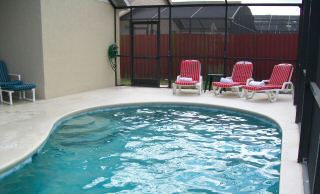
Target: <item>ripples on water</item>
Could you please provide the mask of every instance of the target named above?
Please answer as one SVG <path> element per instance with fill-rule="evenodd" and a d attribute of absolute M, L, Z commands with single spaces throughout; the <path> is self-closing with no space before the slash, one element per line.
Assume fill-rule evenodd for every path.
<path fill-rule="evenodd" d="M 39 154 L 33 158 L 33 162 L 0 181 L 0 193 L 163 193 L 279 193 L 279 187 L 281 144 L 281 135 L 277 126 L 266 120 L 240 113 L 218 109 L 207 109 L 198 107 L 158 105 L 160 106 L 138 106 L 126 108 L 116 108 L 104 111 L 98 111 L 78 116 L 59 125 Z"/>

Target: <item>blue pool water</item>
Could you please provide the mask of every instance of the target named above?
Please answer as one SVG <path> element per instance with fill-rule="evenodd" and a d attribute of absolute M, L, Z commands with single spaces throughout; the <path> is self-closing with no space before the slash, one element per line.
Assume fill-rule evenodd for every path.
<path fill-rule="evenodd" d="M 279 186 L 281 147 L 281 131 L 277 125 L 267 119 L 244 113 L 216 108 L 206 108 L 201 106 L 160 104 L 108 108 L 84 113 L 65 119 L 59 123 L 43 148 L 32 158 L 32 162 L 27 164 L 19 170 L 0 180 L 0 193 L 128 193 L 255 193 L 279 193 Z"/>

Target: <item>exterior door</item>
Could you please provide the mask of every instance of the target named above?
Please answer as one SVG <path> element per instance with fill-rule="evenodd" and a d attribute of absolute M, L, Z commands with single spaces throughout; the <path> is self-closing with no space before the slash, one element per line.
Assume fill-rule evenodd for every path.
<path fill-rule="evenodd" d="M 159 22 L 133 22 L 131 25 L 131 46 L 132 52 L 131 50 L 132 59 L 131 57 L 132 69 L 132 78 L 131 82 L 133 86 L 159 87 L 160 87 L 160 77 L 159 46 L 160 42 L 159 41 Z"/>

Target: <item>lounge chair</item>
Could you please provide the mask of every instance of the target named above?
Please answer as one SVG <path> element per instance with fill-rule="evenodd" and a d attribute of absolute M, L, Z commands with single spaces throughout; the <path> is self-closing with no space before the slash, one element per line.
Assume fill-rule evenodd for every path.
<path fill-rule="evenodd" d="M 15 92 L 19 92 L 19 99 L 30 100 L 34 102 L 35 102 L 35 91 L 36 85 L 34 84 L 27 84 L 22 82 L 21 79 L 21 75 L 17 74 L 9 74 L 6 65 L 4 61 L 0 61 L 0 102 L 12 105 L 13 104 L 12 97 L 13 93 Z M 32 92 L 32 98 L 30 99 L 26 97 L 25 92 L 29 90 L 33 91 Z M 5 101 L 3 97 L 3 93 L 7 93 L 9 98 L 9 101 Z M 12 80 L 11 77 L 15 77 L 16 79 L 17 80 Z"/>
<path fill-rule="evenodd" d="M 253 64 L 251 62 L 247 61 L 239 61 L 234 65 L 232 75 L 231 77 L 222 78 L 219 82 L 213 82 L 213 91 L 215 95 L 219 95 L 224 87 L 226 89 L 231 89 L 231 91 L 236 92 L 241 98 L 243 95 L 242 91 L 240 91 L 241 87 L 245 85 L 251 80 L 252 80 Z"/>
<path fill-rule="evenodd" d="M 13 85 L 22 84 L 21 77 L 21 75 L 17 74 L 9 74 L 7 68 L 7 67 L 4 61 L 0 61 L 0 87 L 8 86 Z M 14 78 L 16 79 L 11 79 Z"/>
<path fill-rule="evenodd" d="M 202 86 L 201 66 L 201 65 L 200 61 L 196 60 L 184 60 L 181 62 L 181 66 L 180 75 L 177 76 L 177 80 L 172 84 L 173 90 L 173 94 L 176 94 L 177 87 L 181 93 L 181 89 L 196 89 L 199 95 L 201 94 Z"/>
<path fill-rule="evenodd" d="M 292 64 L 279 64 L 275 66 L 274 67 L 271 76 L 269 80 L 262 80 L 263 85 L 254 85 L 249 82 L 246 86 L 243 87 L 246 99 L 250 99 L 253 98 L 254 94 L 257 92 L 265 92 L 268 96 L 268 100 L 271 102 L 275 102 L 277 99 L 279 92 L 284 92 L 286 93 L 291 92 L 293 95 L 293 84 L 291 81 L 292 74 L 293 72 L 293 68 Z"/>

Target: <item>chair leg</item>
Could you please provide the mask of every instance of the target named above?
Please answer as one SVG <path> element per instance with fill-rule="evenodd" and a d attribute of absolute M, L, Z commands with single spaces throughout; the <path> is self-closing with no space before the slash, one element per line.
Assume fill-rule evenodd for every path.
<path fill-rule="evenodd" d="M 220 87 L 215 87 L 214 86 L 213 91 L 216 96 L 220 94 L 222 88 Z"/>
<path fill-rule="evenodd" d="M 13 104 L 12 95 L 13 92 L 9 92 L 8 95 L 9 93 L 9 104 L 12 105 Z"/>
<path fill-rule="evenodd" d="M 241 88 L 238 88 L 238 95 L 241 99 L 242 98 L 245 96 L 245 92 L 244 89 Z M 241 91 L 239 90 L 241 89 Z"/>
<path fill-rule="evenodd" d="M 32 94 L 32 98 L 30 98 L 26 97 L 25 92 L 24 90 L 23 92 L 23 99 L 29 101 L 35 102 L 36 101 L 35 96 L 35 89 L 31 89 Z"/>
<path fill-rule="evenodd" d="M 35 102 L 35 89 L 32 89 L 32 101 Z"/>
<path fill-rule="evenodd" d="M 198 91 L 198 95 L 201 95 L 201 84 L 197 84 L 196 87 Z"/>
<path fill-rule="evenodd" d="M 241 98 L 243 97 L 243 89 L 240 88 L 241 87 L 236 87 L 235 89 L 238 96 Z M 241 89 L 241 91 L 239 90 Z"/>
<path fill-rule="evenodd" d="M 277 100 L 279 92 L 279 90 L 276 90 L 267 92 L 268 94 L 268 98 L 270 102 L 275 102 Z"/>
<path fill-rule="evenodd" d="M 279 95 L 279 90 L 276 90 L 275 95 L 275 99 L 276 101 Z"/>
<path fill-rule="evenodd" d="M 2 104 L 3 102 L 3 100 L 2 91 L 0 87 L 0 100 Z"/>
<path fill-rule="evenodd" d="M 271 103 L 272 102 L 271 98 L 272 98 L 270 91 L 267 91 L 266 93 L 268 97 L 268 99 Z"/>
<path fill-rule="evenodd" d="M 13 104 L 12 95 L 14 92 L 15 91 L 5 90 L 1 90 L 0 88 L 0 93 L 1 93 L 0 97 L 1 103 L 8 104 L 8 105 L 12 105 Z M 9 101 L 4 100 L 3 95 L 3 93 L 7 93 L 8 95 Z"/>
<path fill-rule="evenodd" d="M 174 83 L 172 85 L 173 90 L 173 94 L 176 94 L 177 85 Z"/>
<path fill-rule="evenodd" d="M 254 97 L 255 93 L 256 92 L 252 91 L 245 90 L 245 94 L 244 94 L 246 99 L 252 99 Z"/>
<path fill-rule="evenodd" d="M 275 100 L 274 101 L 274 96 L 272 92 L 273 91 L 267 91 L 266 93 L 268 97 L 269 102 L 274 102 Z"/>

